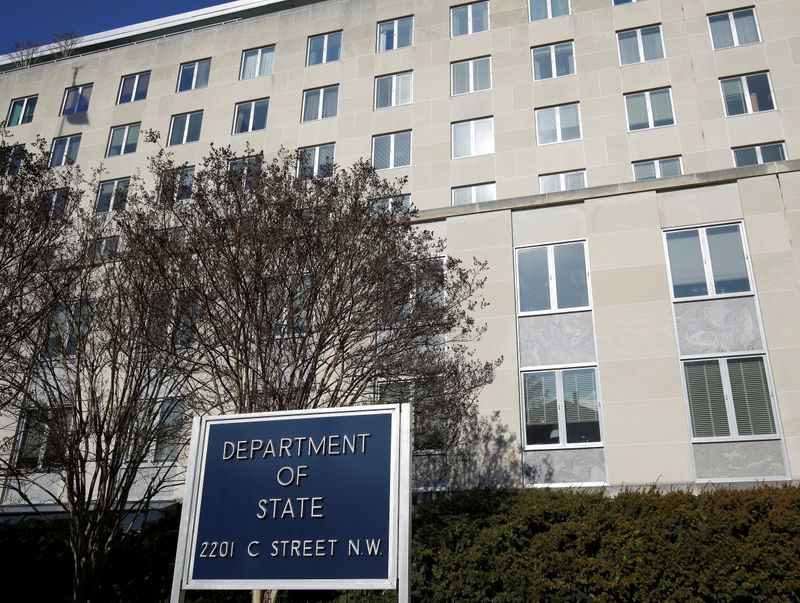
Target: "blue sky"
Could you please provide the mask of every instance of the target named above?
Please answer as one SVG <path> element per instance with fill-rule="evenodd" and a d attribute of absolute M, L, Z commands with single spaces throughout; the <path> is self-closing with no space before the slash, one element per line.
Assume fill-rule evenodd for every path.
<path fill-rule="evenodd" d="M 53 33 L 69 31 L 81 35 L 85 35 L 192 10 L 224 3 L 228 0 L 169 0 L 165 1 L 143 0 L 124 1 L 114 0 L 79 0 L 75 2 L 67 2 L 51 0 L 8 0 L 4 5 L 0 22 L 0 55 L 10 51 L 15 41 L 32 40 L 41 43 L 51 42 Z"/>

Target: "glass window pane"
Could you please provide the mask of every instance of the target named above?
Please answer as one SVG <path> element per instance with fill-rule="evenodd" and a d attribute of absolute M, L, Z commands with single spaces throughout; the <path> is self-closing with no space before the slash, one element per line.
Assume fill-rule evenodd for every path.
<path fill-rule="evenodd" d="M 578 189 L 585 188 L 585 173 L 582 171 L 578 171 L 564 174 L 565 190 L 574 190 Z"/>
<path fill-rule="evenodd" d="M 461 62 L 452 64 L 452 94 L 455 95 L 470 92 L 469 83 L 469 62 Z"/>
<path fill-rule="evenodd" d="M 657 90 L 650 93 L 651 108 L 653 117 L 653 123 L 654 127 L 666 126 L 674 124 L 674 120 L 671 101 L 671 96 L 669 90 Z"/>
<path fill-rule="evenodd" d="M 577 139 L 581 137 L 578 104 L 560 106 L 561 134 L 561 140 L 564 141 Z"/>
<path fill-rule="evenodd" d="M 729 20 L 727 13 L 710 16 L 709 21 L 714 49 L 718 49 L 732 47 L 734 42 Z"/>
<path fill-rule="evenodd" d="M 339 61 L 341 54 L 341 44 L 342 32 L 335 32 L 327 35 L 328 41 L 326 58 L 326 62 Z"/>
<path fill-rule="evenodd" d="M 67 148 L 64 160 L 67 165 L 73 164 L 77 160 L 77 156 L 79 149 L 81 139 L 80 135 L 76 136 L 72 136 L 68 138 Z"/>
<path fill-rule="evenodd" d="M 488 2 L 482 2 L 471 5 L 472 13 L 472 29 L 473 33 L 476 33 L 488 30 L 489 25 L 488 6 Z"/>
<path fill-rule="evenodd" d="M 755 43 L 760 41 L 754 15 L 753 8 L 739 11 L 733 13 L 733 17 L 739 44 L 740 45 Z"/>
<path fill-rule="evenodd" d="M 756 147 L 748 147 L 746 148 L 734 149 L 734 153 L 735 163 L 737 167 L 755 165 L 759 163 Z"/>
<path fill-rule="evenodd" d="M 621 63 L 624 65 L 626 64 L 637 63 L 641 61 L 639 54 L 638 39 L 636 31 L 627 31 L 618 33 L 618 37 Z"/>
<path fill-rule="evenodd" d="M 245 103 L 237 106 L 237 109 L 234 127 L 234 133 L 241 133 L 249 131 L 250 118 L 251 112 L 251 103 Z"/>
<path fill-rule="evenodd" d="M 597 395 L 594 369 L 579 369 L 562 371 L 562 376 L 567 443 L 588 443 L 600 441 L 600 428 Z"/>
<path fill-rule="evenodd" d="M 555 272 L 557 307 L 561 309 L 565 308 L 582 307 L 589 306 L 586 269 L 584 254 L 584 247 L 582 243 L 573 243 L 575 244 L 558 245 L 554 247 Z"/>
<path fill-rule="evenodd" d="M 77 108 L 76 113 L 82 113 L 88 111 L 89 105 L 90 100 L 92 92 L 92 86 L 82 86 L 80 96 L 78 100 L 78 104 Z"/>
<path fill-rule="evenodd" d="M 783 161 L 785 158 L 784 149 L 782 144 L 769 144 L 767 145 L 762 145 L 761 148 L 762 158 L 763 162 Z"/>
<path fill-rule="evenodd" d="M 744 292 L 750 290 L 749 281 L 740 232 L 737 225 L 707 228 L 707 238 L 715 289 L 716 294 Z"/>
<path fill-rule="evenodd" d="M 642 181 L 654 179 L 656 178 L 656 171 L 655 164 L 652 160 L 647 162 L 634 163 L 634 176 L 636 181 Z"/>
<path fill-rule="evenodd" d="M 135 124 L 128 127 L 128 133 L 123 152 L 126 153 L 132 153 L 136 151 L 140 129 L 140 124 Z"/>
<path fill-rule="evenodd" d="M 261 49 L 259 69 L 258 76 L 268 75 L 272 74 L 274 62 L 275 48 L 273 47 L 270 47 Z"/>
<path fill-rule="evenodd" d="M 459 6 L 451 9 L 451 18 L 452 36 L 455 37 L 465 35 L 469 33 L 468 28 L 468 6 Z"/>
<path fill-rule="evenodd" d="M 726 110 L 726 114 L 730 116 L 743 114 L 747 112 L 747 108 L 745 103 L 744 90 L 742 82 L 739 78 L 735 78 L 722 81 L 722 89 Z"/>
<path fill-rule="evenodd" d="M 717 360 L 696 362 L 687 362 L 684 367 L 694 437 L 712 437 L 729 436 L 730 432 L 725 404 L 720 368 Z"/>
<path fill-rule="evenodd" d="M 685 231 L 671 232 L 667 234 L 667 245 L 673 289 L 674 298 L 708 295 L 703 260 L 698 231 L 694 230 Z"/>
<path fill-rule="evenodd" d="M 556 122 L 556 108 L 553 107 L 545 109 L 536 110 L 537 133 L 537 137 L 539 144 L 553 143 L 557 141 Z"/>
<path fill-rule="evenodd" d="M 472 193 L 472 187 L 462 187 L 458 188 L 453 188 L 453 198 L 452 202 L 454 206 L 464 205 L 469 204 L 473 202 Z"/>
<path fill-rule="evenodd" d="M 8 122 L 10 126 L 19 125 L 21 122 L 22 112 L 24 105 L 24 99 L 22 100 L 17 100 L 12 103 L 11 110 L 9 115 Z"/>
<path fill-rule="evenodd" d="M 412 46 L 413 30 L 413 17 L 408 17 L 398 20 L 397 48 Z"/>
<path fill-rule="evenodd" d="M 327 144 L 319 147 L 319 163 L 318 176 L 323 177 L 331 174 L 334 161 L 334 144 Z"/>
<path fill-rule="evenodd" d="M 549 193 L 557 192 L 562 190 L 561 179 L 561 174 L 552 174 L 550 175 L 544 175 L 539 177 L 540 188 L 540 192 L 544 194 Z"/>
<path fill-rule="evenodd" d="M 569 13 L 569 0 L 551 0 L 551 6 L 552 16 L 556 17 L 570 14 Z"/>
<path fill-rule="evenodd" d="M 661 177 L 665 178 L 667 177 L 678 176 L 682 174 L 680 158 L 676 157 L 674 158 L 669 158 L 660 160 Z"/>
<path fill-rule="evenodd" d="M 556 72 L 557 76 L 569 75 L 575 73 L 573 47 L 572 43 L 563 43 L 555 46 L 555 52 Z"/>
<path fill-rule="evenodd" d="M 123 142 L 125 131 L 124 127 L 112 129 L 108 153 L 108 157 L 117 156 L 122 153 Z"/>
<path fill-rule="evenodd" d="M 136 85 L 136 90 L 134 99 L 135 101 L 142 100 L 146 98 L 149 86 L 150 72 L 145 72 L 138 75 L 138 79 Z"/>
<path fill-rule="evenodd" d="M 197 66 L 197 76 L 195 82 L 195 88 L 198 89 L 207 87 L 208 83 L 211 61 L 208 59 L 199 62 Z"/>
<path fill-rule="evenodd" d="M 62 115 L 65 115 L 75 113 L 78 101 L 79 96 L 79 92 L 77 88 L 70 88 L 66 93 L 66 95 Z"/>
<path fill-rule="evenodd" d="M 378 49 L 379 52 L 390 50 L 394 48 L 394 21 L 379 24 Z"/>
<path fill-rule="evenodd" d="M 313 65 L 323 63 L 324 36 L 317 36 L 311 38 L 309 42 L 308 61 L 308 65 Z"/>
<path fill-rule="evenodd" d="M 178 91 L 183 91 L 190 90 L 192 87 L 193 77 L 194 79 L 195 63 L 182 65 L 180 74 Z"/>
<path fill-rule="evenodd" d="M 746 77 L 752 109 L 755 112 L 770 110 L 775 109 L 768 77 L 766 73 L 762 73 L 749 76 Z"/>
<path fill-rule="evenodd" d="M 377 78 L 376 85 L 376 108 L 382 108 L 392 106 L 392 76 L 386 76 L 384 77 Z"/>
<path fill-rule="evenodd" d="M 394 167 L 407 166 L 411 164 L 411 132 L 401 132 L 394 135 L 395 140 L 394 141 Z"/>
<path fill-rule="evenodd" d="M 256 77 L 257 71 L 259 51 L 257 50 L 244 52 L 241 79 L 248 79 Z"/>
<path fill-rule="evenodd" d="M 189 123 L 186 142 L 193 142 L 199 140 L 202 121 L 202 112 L 196 112 L 189 115 Z"/>
<path fill-rule="evenodd" d="M 101 183 L 99 190 L 96 208 L 96 213 L 109 212 L 114 189 L 114 181 L 109 182 Z"/>
<path fill-rule="evenodd" d="M 495 183 L 489 183 L 487 184 L 479 185 L 475 186 L 475 202 L 480 203 L 495 200 L 496 198 L 496 187 Z"/>
<path fill-rule="evenodd" d="M 519 297 L 520 312 L 528 312 L 550 310 L 550 292 L 547 253 L 547 247 L 537 247 L 518 250 L 517 259 L 518 263 Z"/>
<path fill-rule="evenodd" d="M 396 75 L 396 82 L 397 90 L 396 94 L 397 98 L 396 100 L 397 104 L 407 104 L 411 102 L 412 98 L 412 73 L 408 73 L 404 74 Z"/>
<path fill-rule="evenodd" d="M 560 440 L 558 421 L 558 404 L 554 371 L 553 372 L 527 373 L 523 375 L 523 386 L 525 402 L 526 436 L 526 445 L 558 444 Z"/>
<path fill-rule="evenodd" d="M 305 96 L 303 112 L 303 120 L 304 122 L 318 119 L 319 109 L 319 100 L 321 91 L 317 89 L 318 90 L 310 90 L 305 92 Z"/>
<path fill-rule="evenodd" d="M 487 58 L 477 59 L 474 62 L 474 91 L 491 89 L 491 78 L 490 74 L 491 64 L 490 58 L 486 57 Z"/>
<path fill-rule="evenodd" d="M 338 86 L 334 86 L 325 89 L 323 95 L 322 118 L 334 117 L 337 115 L 338 95 Z"/>
<path fill-rule="evenodd" d="M 67 142 L 65 138 L 55 139 L 51 154 L 51 158 L 50 167 L 63 165 L 64 156 Z"/>
<path fill-rule="evenodd" d="M 386 169 L 390 167 L 390 136 L 379 136 L 374 138 L 373 153 L 373 166 L 377 169 Z"/>
<path fill-rule="evenodd" d="M 133 98 L 135 79 L 136 81 L 136 76 L 123 77 L 121 86 L 120 93 L 119 103 L 124 103 L 131 102 Z"/>
<path fill-rule="evenodd" d="M 552 47 L 548 46 L 549 47 L 533 48 L 534 78 L 536 80 L 548 79 L 553 77 L 552 67 L 551 52 Z"/>
<path fill-rule="evenodd" d="M 254 110 L 252 130 L 254 131 L 258 130 L 262 130 L 266 128 L 268 112 L 269 101 L 267 98 L 254 102 Z"/>
<path fill-rule="evenodd" d="M 113 205 L 115 210 L 120 211 L 124 210 L 126 206 L 129 183 L 129 178 L 118 180 L 115 193 L 115 197 Z"/>
<path fill-rule="evenodd" d="M 642 93 L 628 95 L 625 97 L 629 128 L 631 130 L 645 129 L 649 127 L 649 122 L 645 97 L 646 96 Z"/>
<path fill-rule="evenodd" d="M 171 135 L 170 136 L 169 145 L 181 144 L 183 141 L 183 137 L 187 119 L 187 115 L 178 115 L 173 118 Z"/>
<path fill-rule="evenodd" d="M 727 363 L 738 433 L 740 436 L 763 435 L 776 434 L 776 429 L 765 368 L 763 359 L 759 357 L 728 359 Z"/>
<path fill-rule="evenodd" d="M 475 142 L 475 154 L 486 154 L 494 152 L 493 125 L 493 120 L 490 118 L 474 122 Z"/>
<path fill-rule="evenodd" d="M 453 125 L 453 157 L 455 158 L 467 156 L 471 154 L 470 134 L 470 122 L 463 122 Z"/>
<path fill-rule="evenodd" d="M 642 35 L 642 42 L 644 57 L 645 61 L 664 59 L 661 37 L 661 31 L 659 26 L 655 26 L 641 29 Z"/>
<path fill-rule="evenodd" d="M 548 0 L 530 0 L 530 16 L 532 21 L 540 20 L 549 18 L 547 4 Z"/>

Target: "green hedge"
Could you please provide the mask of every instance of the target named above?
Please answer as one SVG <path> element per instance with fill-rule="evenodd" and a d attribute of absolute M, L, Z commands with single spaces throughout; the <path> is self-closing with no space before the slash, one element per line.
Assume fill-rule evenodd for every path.
<path fill-rule="evenodd" d="M 796 487 L 760 488 L 752 490 L 715 489 L 696 496 L 683 492 L 624 492 L 613 498 L 594 493 L 546 490 L 473 492 L 443 496 L 417 505 L 414 510 L 412 553 L 412 600 L 430 602 L 485 601 L 800 601 L 800 489 Z M 150 523 L 118 544 L 111 557 L 101 600 L 150 603 L 168 599 L 177 530 L 177 516 Z M 45 589 L 50 601 L 68 600 L 71 563 L 62 522 L 29 521 L 13 526 L 0 524 L 0 562 L 4 575 L 21 577 L 23 572 L 48 568 Z M 282 592 L 281 602 L 322 601 L 354 602 L 396 600 L 396 593 L 340 593 Z M 206 593 L 193 593 L 190 602 L 249 602 L 247 593 Z"/>

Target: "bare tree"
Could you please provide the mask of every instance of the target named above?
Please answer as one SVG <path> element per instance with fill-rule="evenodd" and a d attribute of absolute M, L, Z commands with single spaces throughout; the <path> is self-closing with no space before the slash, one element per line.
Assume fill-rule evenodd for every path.
<path fill-rule="evenodd" d="M 53 45 L 59 58 L 66 58 L 74 54 L 75 49 L 82 39 L 76 32 L 57 32 L 52 35 Z"/>
<path fill-rule="evenodd" d="M 25 41 L 14 41 L 12 44 L 12 48 L 9 54 L 10 54 L 17 68 L 25 68 L 30 66 L 33 62 L 40 49 L 40 45 L 37 41 L 29 40 Z"/>

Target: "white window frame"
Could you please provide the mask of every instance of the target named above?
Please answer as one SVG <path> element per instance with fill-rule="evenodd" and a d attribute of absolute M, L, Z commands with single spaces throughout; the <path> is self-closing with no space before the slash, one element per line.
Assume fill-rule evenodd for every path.
<path fill-rule="evenodd" d="M 59 116 L 76 115 L 84 112 L 73 111 L 65 113 L 67 99 L 71 90 L 77 90 L 77 98 L 79 103 L 85 89 L 88 88 L 93 90 L 93 83 L 84 84 L 75 86 L 71 86 L 65 89 L 60 111 Z M 88 106 L 86 111 L 88 113 Z"/>
<path fill-rule="evenodd" d="M 385 168 L 374 168 L 377 170 L 402 168 L 412 166 L 413 155 L 412 130 L 408 129 L 384 134 L 374 135 L 372 139 L 372 148 L 371 159 L 374 166 L 375 152 L 375 144 L 378 139 L 389 137 L 389 147 L 390 155 L 389 159 L 390 165 Z M 403 134 L 408 133 L 409 137 L 409 164 L 397 165 L 395 163 L 395 156 L 396 136 L 399 134 Z"/>
<path fill-rule="evenodd" d="M 117 104 L 126 104 L 146 100 L 146 94 L 144 98 L 136 100 L 135 98 L 139 88 L 140 77 L 146 74 L 149 76 L 152 72 L 148 70 L 123 76 L 121 77 L 117 98 Z M 135 78 L 130 101 L 121 101 L 121 97 L 125 80 L 130 78 Z M 149 91 L 149 78 L 148 80 L 148 93 Z"/>
<path fill-rule="evenodd" d="M 489 116 L 461 121 L 451 123 L 451 160 L 460 159 L 491 154 L 495 153 L 494 134 L 494 125 L 493 116 Z M 488 120 L 491 126 L 491 150 L 484 153 L 477 153 L 476 126 L 477 122 L 482 122 Z M 464 124 L 469 124 L 469 142 L 470 152 L 465 155 L 460 155 L 456 156 L 456 139 L 455 141 L 456 126 Z"/>
<path fill-rule="evenodd" d="M 375 77 L 374 90 L 374 101 L 373 106 L 374 110 L 386 109 L 391 107 L 407 105 L 413 103 L 413 71 L 405 71 L 396 73 L 383 75 Z M 377 107 L 378 95 L 378 82 L 391 77 L 392 102 L 389 106 Z M 398 93 L 399 87 L 397 84 L 397 79 L 402 76 L 408 76 L 410 84 L 410 97 L 408 101 L 403 103 L 398 102 Z"/>
<path fill-rule="evenodd" d="M 472 205 L 478 203 L 476 198 L 479 187 L 492 187 L 493 193 L 493 199 L 480 202 L 488 202 L 496 200 L 496 182 L 492 181 L 493 182 L 486 182 L 460 186 L 452 187 L 451 192 L 451 206 L 458 207 L 468 205 Z M 455 204 L 456 191 L 462 191 L 465 190 L 469 191 L 470 199 L 468 203 Z"/>
<path fill-rule="evenodd" d="M 639 132 L 675 126 L 677 123 L 675 112 L 675 107 L 671 87 L 667 87 L 629 93 L 624 94 L 624 99 L 626 115 L 627 128 L 629 133 Z M 651 93 L 661 91 L 666 89 L 669 94 L 672 117 L 672 123 L 663 125 L 655 126 L 652 108 Z M 630 116 L 628 112 L 628 107 L 627 98 L 641 94 L 644 95 L 648 121 L 648 128 L 631 129 L 631 123 Z"/>
<path fill-rule="evenodd" d="M 95 201 L 94 214 L 110 214 L 113 212 L 123 210 L 126 205 L 127 194 L 127 190 L 130 184 L 130 177 L 123 177 L 99 182 L 98 189 Z M 108 183 L 112 183 L 112 191 L 108 209 L 103 211 L 99 211 L 99 205 L 100 197 L 103 185 Z M 116 203 L 119 199 L 118 192 L 123 185 L 126 190 L 126 199 L 122 202 L 123 207 L 121 208 L 116 207 Z"/>
<path fill-rule="evenodd" d="M 574 49 L 574 40 L 567 40 L 567 41 L 550 44 L 531 47 L 531 65 L 533 81 L 544 81 L 566 77 L 574 76 L 577 72 L 577 66 Z M 572 56 L 573 72 L 562 75 L 557 75 L 557 66 L 555 48 L 568 43 L 571 47 Z M 536 78 L 536 73 L 534 55 L 534 51 L 539 50 L 547 47 L 550 56 L 552 76 L 548 78 Z"/>
<path fill-rule="evenodd" d="M 763 41 L 760 30 L 760 26 L 755 8 L 755 6 L 749 6 L 730 10 L 711 13 L 707 14 L 707 19 L 706 19 L 713 50 L 722 50 L 755 44 L 762 43 Z M 734 17 L 735 13 L 744 12 L 748 10 L 752 12 L 758 38 L 757 42 L 740 43 L 737 30 L 736 29 Z M 732 38 L 734 42 L 733 46 L 728 46 L 717 48 L 714 44 L 714 40 L 710 18 L 723 15 L 727 15 Z"/>
<path fill-rule="evenodd" d="M 598 367 L 597 363 L 576 363 L 531 367 L 520 367 L 519 380 L 520 403 L 523 446 L 523 450 L 581 449 L 604 448 L 604 432 L 603 409 Z M 563 378 L 563 372 L 573 370 L 585 370 L 594 369 L 595 389 L 597 401 L 598 425 L 600 438 L 597 442 L 575 443 L 568 443 L 566 433 L 566 410 L 564 401 Z M 527 420 L 526 416 L 524 378 L 525 374 L 538 373 L 555 373 L 558 419 L 559 444 L 531 444 L 527 442 Z"/>
<path fill-rule="evenodd" d="M 29 96 L 12 99 L 10 103 L 6 121 L 7 127 L 13 127 L 33 122 L 33 115 L 31 115 L 31 120 L 27 122 L 22 121 L 25 115 L 25 112 L 29 103 L 33 99 L 35 99 L 34 112 L 35 110 L 35 105 L 38 104 L 38 95 L 29 95 Z M 15 124 L 10 123 L 11 114 L 15 103 L 20 101 L 22 101 L 22 108 L 20 112 L 20 121 Z"/>
<path fill-rule="evenodd" d="M 739 221 L 715 223 L 701 226 L 674 228 L 664 230 L 662 235 L 671 300 L 675 303 L 743 297 L 751 297 L 755 296 L 754 281 L 751 260 L 744 229 L 744 223 Z M 745 291 L 730 293 L 716 293 L 710 253 L 707 238 L 707 230 L 711 228 L 723 227 L 726 226 L 738 226 L 741 244 L 747 273 L 749 289 Z M 693 231 L 698 231 L 707 292 L 705 295 L 675 297 L 672 276 L 671 263 L 667 241 L 667 235 L 671 233 Z"/>
<path fill-rule="evenodd" d="M 573 170 L 562 172 L 546 174 L 542 174 L 538 176 L 539 190 L 541 194 L 555 194 L 561 192 L 568 192 L 576 190 L 581 190 L 587 188 L 586 171 L 585 169 L 581 169 L 577 170 Z M 557 191 L 546 193 L 542 190 L 542 178 L 553 176 L 559 176 L 559 190 Z M 566 188 L 566 177 L 573 174 L 582 174 L 584 186 L 577 188 Z"/>
<path fill-rule="evenodd" d="M 240 102 L 235 104 L 234 117 L 232 129 L 232 135 L 245 134 L 257 131 L 266 130 L 269 110 L 269 97 L 254 99 L 253 100 Z M 254 130 L 253 125 L 255 117 L 255 104 L 263 101 L 267 101 L 267 118 L 265 121 L 264 127 Z M 237 132 L 236 129 L 240 107 L 248 106 L 250 106 L 250 113 L 247 128 Z M 187 121 L 187 128 L 188 126 L 188 119 Z"/>
<path fill-rule="evenodd" d="M 164 397 L 156 397 L 150 401 L 158 404 L 158 410 L 156 414 L 154 426 L 154 436 L 147 451 L 147 455 L 142 461 L 142 467 L 159 467 L 167 465 L 176 464 L 178 459 L 155 460 L 155 455 L 159 441 L 158 434 L 158 430 L 164 420 L 164 406 L 170 400 L 176 407 L 180 407 L 185 403 L 180 396 L 166 396 Z M 175 295 L 170 295 L 171 301 L 174 307 L 175 301 Z M 183 447 L 179 442 L 177 446 L 179 450 Z M 170 327 L 174 328 L 175 324 Z"/>
<path fill-rule="evenodd" d="M 746 145 L 734 147 L 731 150 L 733 161 L 735 167 L 750 167 L 753 165 L 761 165 L 765 163 L 772 163 L 763 161 L 762 147 L 778 145 L 782 148 L 784 157 L 783 161 L 787 160 L 788 156 L 787 154 L 785 141 L 777 141 L 773 142 L 761 143 L 753 145 Z M 755 164 L 751 164 L 744 166 L 738 166 L 736 163 L 736 159 L 735 152 L 738 150 L 752 149 L 751 148 L 755 150 L 758 162 Z"/>
<path fill-rule="evenodd" d="M 782 438 L 782 429 L 775 388 L 768 356 L 765 350 L 751 350 L 746 352 L 717 354 L 693 356 L 682 356 L 680 360 L 680 369 L 684 400 L 688 419 L 689 435 L 692 443 L 699 443 L 756 441 L 775 440 Z M 767 385 L 773 417 L 775 424 L 775 433 L 771 434 L 751 435 L 739 435 L 728 368 L 727 359 L 761 358 L 763 362 Z M 688 362 L 717 361 L 720 367 L 720 373 L 724 395 L 726 415 L 730 435 L 710 437 L 695 437 L 691 406 L 686 378 L 685 366 Z"/>
<path fill-rule="evenodd" d="M 197 83 L 197 79 L 199 63 L 208 61 L 209 65 L 209 80 L 210 78 L 210 68 L 211 58 L 207 56 L 207 58 L 181 63 L 179 67 L 178 81 L 176 87 L 176 92 L 187 92 L 198 89 L 196 85 Z M 184 90 L 180 90 L 181 77 L 184 67 L 191 66 L 193 66 L 192 78 L 192 82 L 190 87 Z"/>
<path fill-rule="evenodd" d="M 316 145 L 301 147 L 297 150 L 305 153 L 312 152 L 313 154 L 313 160 L 311 163 L 313 170 L 311 177 L 316 178 L 327 177 L 319 173 L 320 169 L 320 155 L 321 147 L 326 146 L 332 146 L 334 151 L 333 155 L 335 164 L 335 145 L 334 141 L 329 143 L 323 143 Z M 298 164 L 298 175 L 300 175 L 300 170 L 302 166 Z"/>
<path fill-rule="evenodd" d="M 759 113 L 764 113 L 778 110 L 776 99 L 769 71 L 760 71 L 742 75 L 720 78 L 720 91 L 726 118 L 732 118 Z M 773 108 L 756 111 L 753 110 L 747 78 L 752 76 L 766 74 L 772 100 Z M 723 86 L 724 81 L 740 80 L 742 84 L 743 93 L 746 110 L 745 113 L 730 115 L 725 100 L 725 96 Z"/>
<path fill-rule="evenodd" d="M 642 164 L 651 163 L 653 164 L 656 175 L 654 179 L 660 179 L 663 177 L 661 171 L 661 162 L 667 160 L 678 159 L 680 170 L 680 174 L 677 176 L 684 176 L 682 160 L 682 156 L 678 155 L 679 156 L 668 156 L 651 159 L 631 161 L 631 165 L 633 176 L 635 182 L 646 182 L 652 180 L 637 180 L 636 177 L 635 166 Z"/>
<path fill-rule="evenodd" d="M 202 110 L 185 113 L 176 114 L 171 117 L 171 121 L 167 139 L 168 146 L 176 146 L 200 141 L 191 141 L 187 142 L 186 138 L 187 138 L 191 117 L 193 114 L 201 114 L 201 128 L 202 126 L 202 122 L 203 110 Z M 175 119 L 182 116 L 186 116 L 186 120 L 184 126 L 184 131 L 180 142 L 170 144 L 172 136 Z"/>
<path fill-rule="evenodd" d="M 549 145 L 582 140 L 583 136 L 582 121 L 580 106 L 580 102 L 576 102 L 558 105 L 538 108 L 534 109 L 536 136 L 537 146 L 545 146 Z M 557 139 L 552 142 L 540 142 L 539 129 L 539 117 L 541 111 L 546 111 L 554 108 L 556 112 L 556 127 Z M 568 107 L 573 105 L 577 107 L 578 117 L 578 126 L 580 133 L 577 138 L 564 139 L 561 126 L 561 111 L 562 107 Z"/>
<path fill-rule="evenodd" d="M 376 53 L 382 53 L 403 48 L 413 47 L 414 43 L 414 15 L 406 15 L 406 16 L 383 20 L 378 22 L 376 26 Z M 398 46 L 398 23 L 409 18 L 411 21 L 411 43 L 405 46 Z M 393 34 L 392 39 L 394 45 L 383 49 L 380 48 L 380 35 L 381 25 L 389 24 L 390 22 L 392 25 L 392 30 Z"/>
<path fill-rule="evenodd" d="M 105 154 L 105 158 L 115 157 L 135 153 L 138 148 L 138 138 L 141 132 L 141 122 L 135 122 L 127 124 L 111 127 Z M 109 155 L 115 130 L 119 130 L 124 128 L 123 143 L 119 154 L 115 155 Z M 139 132 L 137 135 L 137 148 L 127 153 L 125 152 L 125 148 L 128 144 L 128 138 L 130 134 L 130 128 L 134 126 L 139 126 Z"/>
<path fill-rule="evenodd" d="M 308 37 L 307 45 L 306 62 L 307 67 L 335 62 L 341 60 L 341 58 L 343 47 L 343 30 L 336 30 L 320 34 L 314 35 Z M 310 63 L 310 53 L 312 40 L 317 39 L 318 38 L 323 38 L 323 43 L 322 60 L 318 63 Z M 334 60 L 329 60 L 328 55 L 328 48 L 330 35 L 339 34 L 340 38 L 340 48 L 339 57 Z"/>
<path fill-rule="evenodd" d="M 301 123 L 307 123 L 315 121 L 319 121 L 325 119 L 331 119 L 337 117 L 338 113 L 338 94 L 339 84 L 334 84 L 326 86 L 303 90 L 303 99 L 301 107 Z M 336 114 L 326 117 L 322 116 L 324 101 L 326 92 L 332 89 L 336 89 L 337 93 L 337 99 Z M 316 117 L 306 120 L 305 115 L 309 92 L 314 92 L 319 90 L 318 108 L 317 106 Z"/>
<path fill-rule="evenodd" d="M 556 243 L 515 246 L 514 258 L 516 299 L 515 300 L 518 317 L 559 314 L 590 311 L 593 307 L 592 287 L 587 240 L 560 241 Z M 586 271 L 586 285 L 588 305 L 562 308 L 557 307 L 557 288 L 555 266 L 555 248 L 560 246 L 578 244 L 583 245 L 583 254 Z M 520 287 L 519 252 L 532 248 L 545 248 L 547 252 L 547 259 L 550 305 L 550 309 L 527 311 L 521 311 Z"/>
<path fill-rule="evenodd" d="M 567 0 L 567 6 L 568 8 L 567 13 L 554 17 L 552 13 L 552 0 L 546 0 L 547 12 L 548 16 L 546 18 L 534 20 L 533 18 L 532 3 L 533 0 L 527 0 L 528 9 L 529 13 L 529 22 L 545 21 L 550 19 L 568 16 L 572 15 L 572 5 L 571 7 L 572 0 Z"/>
<path fill-rule="evenodd" d="M 51 146 L 49 166 L 52 167 L 60 167 L 66 165 L 71 165 L 72 163 L 67 164 L 65 161 L 69 153 L 70 148 L 75 144 L 77 138 L 77 144 L 80 145 L 82 133 L 58 137 L 53 139 Z M 57 164 L 53 164 L 54 153 L 57 141 L 66 139 L 66 144 L 64 148 L 64 153 Z"/>
<path fill-rule="evenodd" d="M 460 61 L 452 62 L 450 70 L 451 74 L 451 96 L 459 96 L 492 89 L 492 64 L 490 55 L 477 57 Z M 475 89 L 475 77 L 476 61 L 488 60 L 489 68 L 489 88 Z M 468 64 L 468 90 L 464 92 L 455 92 L 455 66 L 463 64 Z"/>
<path fill-rule="evenodd" d="M 253 48 L 242 51 L 242 55 L 239 76 L 240 80 L 254 79 L 259 77 L 263 77 L 272 74 L 274 70 L 275 44 L 274 44 Z M 255 69 L 256 75 L 246 78 L 244 76 L 245 60 L 247 53 L 257 52 L 256 67 Z M 260 74 L 260 69 L 264 53 L 271 50 L 272 51 L 273 57 L 273 71 L 264 74 Z"/>
<path fill-rule="evenodd" d="M 462 4 L 450 7 L 450 37 L 455 38 L 491 30 L 491 20 L 490 9 L 488 0 L 477 0 L 479 1 Z M 453 34 L 453 10 L 464 8 L 467 8 L 467 33 L 458 35 Z M 474 31 L 473 20 L 473 7 L 485 3 L 487 12 L 487 29 L 478 31 L 479 32 Z"/>
<path fill-rule="evenodd" d="M 656 24 L 642 26 L 640 27 L 616 31 L 618 56 L 620 66 L 633 65 L 667 59 L 664 44 L 663 33 L 660 22 Z M 650 59 L 645 58 L 643 40 L 642 30 L 652 28 L 657 27 L 659 31 L 659 37 L 662 55 L 660 58 Z M 628 63 L 623 63 L 622 52 L 622 47 L 620 43 L 620 34 L 632 32 L 636 32 L 636 36 L 639 55 L 640 60 Z"/>

